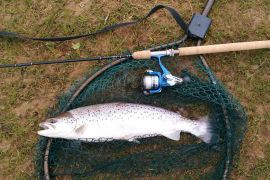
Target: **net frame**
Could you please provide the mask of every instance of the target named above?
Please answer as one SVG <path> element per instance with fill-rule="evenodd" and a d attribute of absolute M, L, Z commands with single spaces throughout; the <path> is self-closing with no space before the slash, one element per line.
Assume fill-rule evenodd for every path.
<path fill-rule="evenodd" d="M 197 63 L 197 68 L 204 72 L 205 76 L 203 81 L 201 81 L 202 89 L 198 93 L 193 95 L 195 98 L 198 97 L 202 98 L 204 100 L 210 100 L 216 104 L 222 107 L 223 114 L 223 118 L 225 125 L 224 124 L 225 129 L 223 130 L 227 137 L 225 143 L 226 147 L 224 153 L 226 154 L 224 162 L 222 165 L 220 165 L 223 172 L 219 172 L 217 177 L 219 177 L 218 179 L 222 179 L 226 179 L 232 167 L 232 162 L 234 155 L 238 152 L 240 142 L 234 142 L 232 137 L 235 130 L 231 127 L 233 126 L 232 119 L 230 119 L 230 113 L 236 113 L 227 111 L 238 111 L 243 120 L 245 120 L 245 114 L 236 100 L 229 94 L 221 84 L 217 80 L 216 84 L 211 83 L 209 84 L 210 80 L 206 72 L 209 70 L 204 67 L 202 63 Z M 109 69 L 102 71 L 107 68 L 102 68 L 102 70 L 99 70 L 87 79 L 82 84 L 77 90 L 72 91 L 76 93 L 69 94 L 73 99 L 75 94 L 79 95 L 78 91 L 83 91 L 83 86 L 86 87 L 90 84 L 95 80 L 95 76 L 98 78 L 97 74 L 101 75 L 101 72 L 105 73 L 110 74 L 110 68 L 117 68 L 117 66 L 112 66 L 106 65 Z M 49 166 L 48 161 L 50 146 L 53 141 L 49 140 L 45 149 L 46 152 L 44 156 L 44 162 L 43 166 L 44 166 L 45 175 L 49 176 Z M 183 69 L 183 74 L 189 75 L 192 79 L 196 80 L 194 82 L 201 80 L 191 73 Z M 127 65 L 135 62 L 120 60 L 118 66 L 122 67 L 129 66 Z M 60 99 L 60 104 L 70 105 L 65 99 L 62 103 Z M 209 86 L 209 89 L 214 91 L 214 93 L 209 93 L 206 86 Z M 71 108 L 76 108 L 76 104 L 74 107 L 64 108 L 66 110 L 73 109 Z M 191 93 L 189 92 L 183 91 L 182 93 Z M 195 84 L 195 86 L 191 88 L 199 87 Z M 61 112 L 53 112 L 57 114 Z M 111 70 L 112 72 L 116 72 L 112 69 Z M 123 72 L 123 69 L 118 70 Z M 168 95 L 165 91 L 165 96 Z M 202 95 L 207 95 L 203 98 Z M 136 61 L 135 64 L 140 62 Z M 219 90 L 221 92 L 215 92 Z M 241 140 L 242 137 L 238 138 Z M 211 74 L 215 77 L 213 73 Z M 206 87 L 206 90 L 203 89 Z M 99 82 L 95 82 L 96 84 Z M 221 177 L 222 173 L 222 178 Z"/>

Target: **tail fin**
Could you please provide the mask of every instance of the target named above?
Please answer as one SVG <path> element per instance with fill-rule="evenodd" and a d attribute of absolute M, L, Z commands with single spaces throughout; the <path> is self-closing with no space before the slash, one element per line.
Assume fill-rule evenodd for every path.
<path fill-rule="evenodd" d="M 216 131 L 215 124 L 214 126 L 213 121 L 210 120 L 208 116 L 204 116 L 206 117 L 201 117 L 198 122 L 198 130 L 195 135 L 199 138 L 206 143 L 216 143 L 219 139 L 219 137 Z"/>

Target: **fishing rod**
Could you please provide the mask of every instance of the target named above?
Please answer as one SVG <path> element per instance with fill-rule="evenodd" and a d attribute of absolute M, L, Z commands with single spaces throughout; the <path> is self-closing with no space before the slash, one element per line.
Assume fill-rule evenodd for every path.
<path fill-rule="evenodd" d="M 60 64 L 65 63 L 70 63 L 81 62 L 101 60 L 111 60 L 123 58 L 138 60 L 141 59 L 151 59 L 152 57 L 175 56 L 173 55 L 177 54 L 180 56 L 185 56 L 196 55 L 207 54 L 227 52 L 236 51 L 252 50 L 259 49 L 263 49 L 270 48 L 270 40 L 266 40 L 264 41 L 260 41 L 242 42 L 222 44 L 209 45 L 189 47 L 182 47 L 175 50 L 176 49 L 170 49 L 163 51 L 153 51 L 149 50 L 137 51 L 131 54 L 126 55 L 110 56 L 101 56 L 90 58 L 69 59 L 61 60 L 62 59 L 43 61 L 35 62 L 31 62 L 12 64 L 0 64 L 0 68 L 24 67 L 25 67 L 37 65 Z"/>

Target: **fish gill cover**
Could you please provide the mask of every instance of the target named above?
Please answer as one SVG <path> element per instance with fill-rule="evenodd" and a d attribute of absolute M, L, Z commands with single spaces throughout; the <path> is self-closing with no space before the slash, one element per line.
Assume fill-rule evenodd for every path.
<path fill-rule="evenodd" d="M 129 177 L 137 177 L 142 178 L 146 177 L 165 178 L 187 178 L 220 179 L 225 178 L 231 170 L 233 165 L 232 160 L 236 160 L 246 127 L 246 116 L 244 110 L 237 101 L 222 85 L 218 80 L 215 85 L 211 82 L 207 75 L 211 70 L 205 68 L 198 62 L 191 64 L 191 60 L 187 61 L 174 58 L 168 58 L 163 62 L 176 75 L 189 79 L 190 80 L 180 85 L 164 89 L 161 93 L 148 96 L 143 95 L 140 84 L 142 75 L 146 69 L 150 69 L 157 70 L 159 66 L 156 61 L 143 60 L 133 61 L 126 61 L 112 67 L 100 75 L 88 84 L 78 96 L 70 103 L 69 109 L 73 109 L 78 107 L 95 104 L 113 102 L 125 102 L 145 104 L 162 107 L 174 111 L 180 111 L 184 116 L 197 118 L 201 116 L 209 115 L 211 122 L 215 127 L 215 132 L 218 134 L 217 141 L 211 144 L 206 144 L 193 136 L 182 132 L 180 141 L 173 141 L 161 136 L 151 137 L 149 134 L 139 138 L 140 143 L 116 140 L 112 140 L 101 139 L 99 142 L 89 139 L 89 142 L 59 139 L 52 139 L 51 144 L 47 143 L 51 140 L 41 136 L 37 146 L 36 161 L 37 176 L 43 180 L 45 172 L 48 166 L 48 174 L 53 178 L 69 178 L 82 179 L 109 178 L 126 179 Z M 58 104 L 51 111 L 49 116 L 54 116 L 62 112 L 72 95 L 83 82 L 77 82 L 69 91 L 60 98 Z M 87 74 L 85 79 L 91 75 Z M 47 161 L 45 157 L 49 157 Z"/>

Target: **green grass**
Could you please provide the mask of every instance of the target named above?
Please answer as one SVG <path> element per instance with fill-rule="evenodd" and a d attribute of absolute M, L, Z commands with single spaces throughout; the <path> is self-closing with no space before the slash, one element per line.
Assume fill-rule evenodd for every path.
<path fill-rule="evenodd" d="M 32 161 L 34 149 L 37 138 L 38 123 L 46 117 L 46 111 L 56 103 L 57 96 L 69 88 L 74 81 L 100 63 L 91 62 L 65 65 L 56 65 L 25 68 L 19 69 L 0 69 L 0 178 L 14 179 L 29 179 L 34 171 Z M 243 105 L 248 115 L 248 129 L 238 162 L 236 162 L 232 177 L 236 179 L 242 178 L 251 179 L 269 179 L 270 154 L 269 137 L 270 125 L 269 121 L 270 97 L 269 50 L 260 50 L 258 51 L 242 52 L 213 55 L 208 55 L 208 61 L 210 66 L 221 80 Z M 0 0 L 0 18 L 0 28 L 40 37 L 86 33 L 91 32 L 109 24 L 136 19 L 143 16 L 154 5 L 156 1 L 146 1 L 142 3 L 126 0 L 105 2 L 83 0 L 84 4 L 80 4 L 82 0 L 70 1 L 38 1 L 26 0 L 18 1 L 12 0 L 6 1 Z M 60 43 L 47 43 L 0 39 L 0 63 L 6 63 L 23 62 L 29 60 L 40 60 L 58 58 L 84 57 L 99 55 L 118 54 L 125 51 L 130 51 L 177 39 L 182 33 L 174 21 L 170 19 L 168 13 L 160 12 L 158 16 L 152 17 L 149 21 L 127 28 L 122 29 L 95 37 Z M 211 15 L 213 19 L 213 24 L 207 37 L 206 44 L 269 39 L 270 30 L 269 26 L 270 20 L 270 4 L 268 0 L 257 0 L 251 1 L 237 0 L 233 1 L 219 0 L 214 6 Z M 195 11 L 200 11 L 205 1 L 157 1 L 177 8 L 183 16 L 188 21 L 192 14 L 191 7 Z M 76 43 L 80 43 L 80 48 L 76 50 L 71 47 Z"/>

